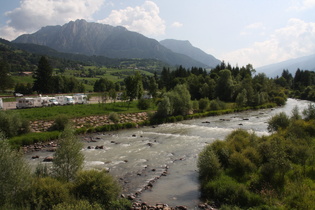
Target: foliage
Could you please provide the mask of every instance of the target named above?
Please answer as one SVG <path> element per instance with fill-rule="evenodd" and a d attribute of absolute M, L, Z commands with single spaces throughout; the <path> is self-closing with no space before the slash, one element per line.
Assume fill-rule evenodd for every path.
<path fill-rule="evenodd" d="M 54 155 L 53 168 L 53 172 L 55 177 L 61 180 L 68 181 L 73 180 L 75 177 L 78 171 L 82 169 L 83 166 L 84 156 L 81 151 L 82 147 L 82 143 L 79 140 L 75 135 L 73 130 L 69 127 L 67 127 L 62 133 L 58 142 L 59 146 Z"/>
<path fill-rule="evenodd" d="M 127 95 L 129 99 L 129 101 L 133 101 L 135 99 L 139 99 L 142 97 L 143 93 L 143 88 L 142 77 L 140 73 L 138 72 L 136 72 L 135 75 L 128 76 L 124 81 L 125 82 L 126 90 Z"/>
<path fill-rule="evenodd" d="M 284 129 L 288 127 L 290 123 L 290 120 L 288 116 L 283 112 L 282 112 L 278 114 L 277 114 L 271 118 L 268 122 L 268 129 L 270 132 L 274 131 L 278 131 L 280 129 Z"/>
<path fill-rule="evenodd" d="M 88 170 L 90 171 L 83 171 L 79 173 L 74 182 L 72 190 L 77 199 L 87 200 L 91 203 L 98 203 L 107 208 L 109 208 L 112 204 L 112 202 L 116 201 L 120 192 L 120 188 L 116 180 L 110 175 L 104 171 Z"/>
<path fill-rule="evenodd" d="M 6 89 L 13 87 L 14 86 L 13 81 L 10 75 L 9 74 L 9 64 L 7 62 L 0 59 L 0 89 L 3 93 Z"/>
<path fill-rule="evenodd" d="M 39 178 L 35 179 L 32 185 L 30 193 L 30 198 L 29 202 L 32 209 L 52 209 L 53 206 L 64 202 L 69 202 L 70 198 L 70 193 L 68 187 L 63 183 L 51 177 L 45 177 L 43 178 Z"/>
<path fill-rule="evenodd" d="M 199 100 L 199 109 L 203 111 L 208 110 L 210 105 L 210 102 L 208 98 L 203 98 Z"/>
<path fill-rule="evenodd" d="M 115 112 L 113 112 L 109 114 L 109 119 L 115 123 L 118 123 L 120 118 L 118 114 Z"/>
<path fill-rule="evenodd" d="M 52 88 L 51 82 L 52 74 L 53 70 L 47 58 L 43 56 L 42 56 L 40 60 L 39 61 L 37 70 L 34 72 L 34 76 L 33 76 L 35 80 L 34 83 L 33 90 L 39 92 L 37 93 L 42 93 L 46 94 L 47 93 L 51 93 L 51 86 Z"/>
<path fill-rule="evenodd" d="M 292 110 L 292 117 L 288 117 L 284 113 L 280 113 L 273 118 L 272 125 L 272 130 L 275 131 L 272 135 L 259 137 L 241 129 L 233 131 L 223 142 L 218 140 L 209 145 L 208 144 L 200 154 L 198 160 L 198 166 L 201 184 L 202 197 L 206 200 L 214 201 L 218 207 L 225 209 L 233 208 L 260 209 L 310 209 L 314 204 L 314 171 L 315 163 L 313 155 L 315 152 L 315 126 L 313 120 L 307 121 L 300 119 L 297 109 Z M 213 165 L 219 166 L 214 169 Z M 211 176 L 216 172 L 220 173 Z"/>
<path fill-rule="evenodd" d="M 138 102 L 137 106 L 139 109 L 140 110 L 146 110 L 150 107 L 151 101 L 148 99 L 144 99 L 142 98 L 138 100 Z"/>
<path fill-rule="evenodd" d="M 186 86 L 187 85 L 177 85 L 174 89 L 174 90 L 169 92 L 167 95 L 169 98 L 171 106 L 171 115 L 186 115 L 190 112 L 192 107 L 191 102 L 191 96 Z"/>
<path fill-rule="evenodd" d="M 14 148 L 20 148 L 20 147 L 25 145 L 29 145 L 40 142 L 46 142 L 51 140 L 58 139 L 60 132 L 58 131 L 54 131 L 52 132 L 48 132 L 32 133 L 28 133 L 23 135 L 10 138 L 9 141 L 10 145 Z"/>
<path fill-rule="evenodd" d="M 103 208 L 97 203 L 92 204 L 90 203 L 86 200 L 77 200 L 79 201 L 72 202 L 68 202 L 60 203 L 54 206 L 53 206 L 52 210 L 75 210 L 103 210 Z"/>
<path fill-rule="evenodd" d="M 54 121 L 53 125 L 51 126 L 50 130 L 55 131 L 61 131 L 65 130 L 65 129 L 69 124 L 70 126 L 70 121 L 68 117 L 65 115 L 59 115 L 59 117 L 58 115 Z"/>
<path fill-rule="evenodd" d="M 28 121 L 21 118 L 19 114 L 15 113 L 11 113 L 3 111 L 0 111 L 0 131 L 2 131 L 5 136 L 9 138 L 12 137 L 19 135 L 24 134 L 29 132 L 29 125 Z"/>
<path fill-rule="evenodd" d="M 206 147 L 205 147 L 201 153 L 199 154 L 198 161 L 197 165 L 199 169 L 199 175 L 201 179 L 207 182 L 208 181 L 213 179 L 217 177 L 222 173 L 221 166 L 219 159 L 215 153 L 212 149 L 210 145 Z"/>
<path fill-rule="evenodd" d="M 16 204 L 20 202 L 25 195 L 30 186 L 31 182 L 31 176 L 30 169 L 21 153 L 11 149 L 9 142 L 4 137 L 0 132 L 0 181 L 1 185 L 0 190 L 0 207 L 7 203 L 14 203 Z"/>

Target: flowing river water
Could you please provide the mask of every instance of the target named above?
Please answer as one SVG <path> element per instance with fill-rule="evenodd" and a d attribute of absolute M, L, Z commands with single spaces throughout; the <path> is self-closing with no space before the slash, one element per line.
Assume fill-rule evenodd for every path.
<path fill-rule="evenodd" d="M 144 127 L 136 129 L 124 130 L 113 132 L 93 134 L 86 136 L 81 136 L 85 141 L 83 151 L 85 158 L 85 169 L 106 169 L 119 180 L 123 187 L 123 192 L 125 195 L 139 193 L 137 199 L 152 205 L 159 203 L 165 203 L 171 206 L 185 205 L 190 209 L 197 209 L 200 195 L 198 179 L 197 164 L 198 155 L 204 146 L 218 139 L 222 140 L 234 130 L 240 128 L 254 132 L 259 136 L 265 135 L 269 135 L 266 122 L 274 115 L 280 112 L 284 112 L 290 115 L 292 110 L 295 106 L 299 107 L 300 112 L 308 107 L 309 102 L 301 100 L 289 99 L 284 107 L 272 109 L 267 109 L 237 113 L 191 120 L 183 121 L 176 123 L 164 124 L 153 127 Z M 34 167 L 46 157 L 52 155 L 52 153 L 41 151 L 31 153 L 25 156 Z M 88 147 L 94 148 L 101 145 L 105 149 L 88 149 Z M 32 160 L 33 155 L 37 155 L 41 158 Z M 85 140 L 93 140 L 89 142 Z"/>

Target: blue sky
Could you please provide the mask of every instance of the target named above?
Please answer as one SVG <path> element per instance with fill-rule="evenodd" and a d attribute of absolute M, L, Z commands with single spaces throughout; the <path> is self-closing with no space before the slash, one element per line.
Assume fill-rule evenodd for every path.
<path fill-rule="evenodd" d="M 219 59 L 232 64 L 241 66 L 250 63 L 257 67 L 307 55 L 315 54 L 315 0 L 198 0 L 194 1 L 190 0 L 1 0 L 0 17 L 0 37 L 11 40 L 24 33 L 32 33 L 47 25 L 62 25 L 72 20 L 80 19 L 113 25 L 121 25 L 132 31 L 141 33 L 148 37 L 160 40 L 166 39 L 189 40 L 191 44 L 214 56 Z"/>

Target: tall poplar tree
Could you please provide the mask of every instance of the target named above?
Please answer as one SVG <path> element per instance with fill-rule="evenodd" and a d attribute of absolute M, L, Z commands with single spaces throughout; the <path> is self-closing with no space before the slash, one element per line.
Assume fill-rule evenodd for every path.
<path fill-rule="evenodd" d="M 0 90 L 4 92 L 5 90 L 5 89 L 13 87 L 14 82 L 13 81 L 11 77 L 9 75 L 9 66 L 7 62 L 3 61 L 1 61 L 0 64 Z"/>
<path fill-rule="evenodd" d="M 37 70 L 35 72 L 33 78 L 34 76 L 35 82 L 34 80 L 33 90 L 38 92 L 39 93 L 43 93 L 43 94 L 47 93 L 51 93 L 52 89 L 51 86 L 52 80 L 51 82 L 52 77 L 53 69 L 49 63 L 46 57 L 42 56 L 39 62 Z"/>

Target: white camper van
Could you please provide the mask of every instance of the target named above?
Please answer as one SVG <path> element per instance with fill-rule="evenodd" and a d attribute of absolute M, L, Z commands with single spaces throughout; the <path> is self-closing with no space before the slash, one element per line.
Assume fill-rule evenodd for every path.
<path fill-rule="evenodd" d="M 73 104 L 75 103 L 73 97 L 71 96 L 56 96 L 56 100 L 58 101 L 60 105 L 68 105 Z"/>
<path fill-rule="evenodd" d="M 42 105 L 42 101 L 40 97 L 36 98 L 21 98 L 17 99 L 16 108 L 18 109 L 22 108 L 26 108 L 41 107 Z"/>
<path fill-rule="evenodd" d="M 73 97 L 75 103 L 78 104 L 87 104 L 87 95 L 83 94 L 75 94 Z"/>
<path fill-rule="evenodd" d="M 3 101 L 1 97 L 0 100 L 0 109 L 3 109 Z"/>

